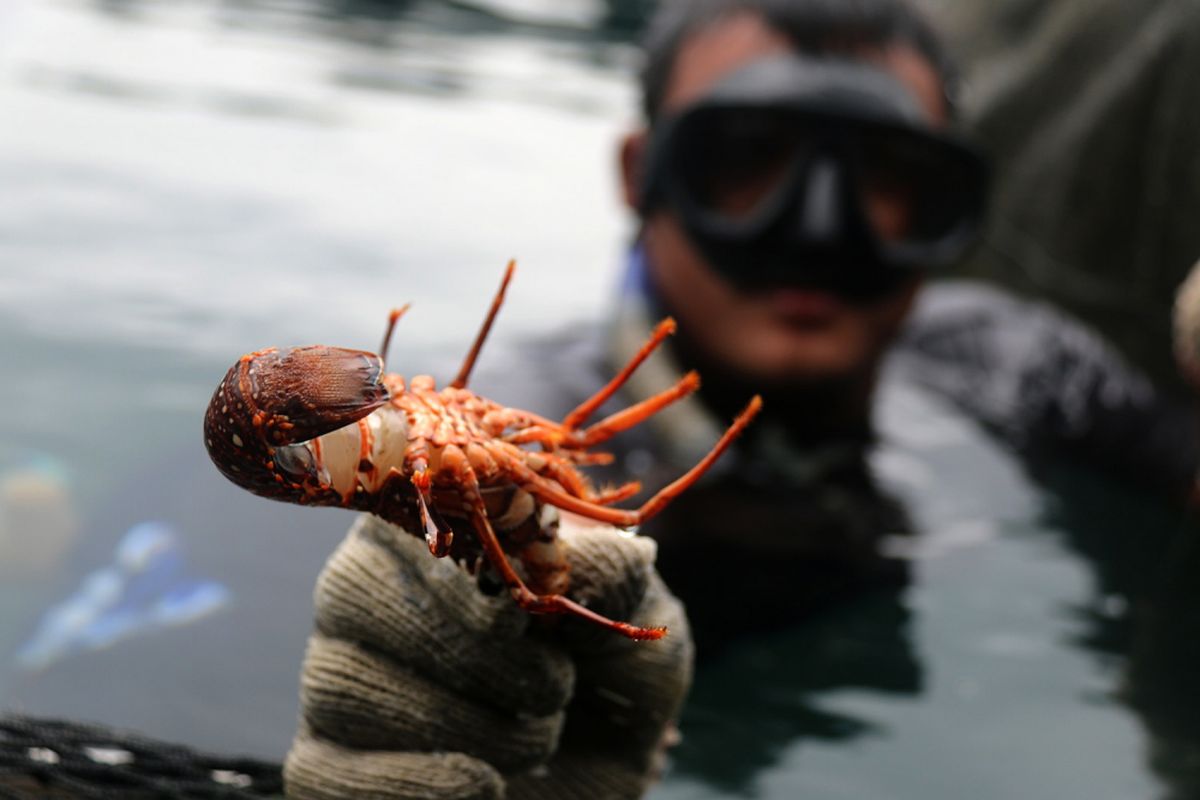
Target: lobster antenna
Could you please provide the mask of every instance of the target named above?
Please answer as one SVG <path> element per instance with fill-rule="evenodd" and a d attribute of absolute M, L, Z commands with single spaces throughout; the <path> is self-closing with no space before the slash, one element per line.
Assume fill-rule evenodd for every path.
<path fill-rule="evenodd" d="M 510 260 L 505 271 L 502 281 L 482 326 L 472 347 L 468 353 L 456 378 L 448 385 L 453 388 L 465 388 L 470 374 L 497 314 L 503 302 L 506 290 L 515 270 L 515 260 Z"/>
<path fill-rule="evenodd" d="M 390 344 L 390 340 L 397 322 L 409 309 L 411 304 L 405 304 L 403 307 L 393 309 L 389 314 L 388 321 L 379 354 L 382 363 L 386 365 L 387 353 Z"/>

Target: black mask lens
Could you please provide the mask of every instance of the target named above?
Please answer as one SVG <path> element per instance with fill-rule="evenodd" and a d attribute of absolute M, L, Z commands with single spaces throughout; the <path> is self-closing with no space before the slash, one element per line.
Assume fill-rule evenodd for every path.
<path fill-rule="evenodd" d="M 676 156 L 681 185 L 698 208 L 717 217 L 738 221 L 753 217 L 784 185 L 805 144 L 797 138 L 795 129 L 771 109 L 744 109 L 734 113 L 717 112 L 697 115 L 680 128 Z"/>
<path fill-rule="evenodd" d="M 882 244 L 933 248 L 959 234 L 964 225 L 975 226 L 981 211 L 983 173 L 978 159 L 971 153 L 946 141 L 901 130 L 864 127 L 853 133 L 854 147 L 850 156 L 859 200 L 869 226 Z"/>

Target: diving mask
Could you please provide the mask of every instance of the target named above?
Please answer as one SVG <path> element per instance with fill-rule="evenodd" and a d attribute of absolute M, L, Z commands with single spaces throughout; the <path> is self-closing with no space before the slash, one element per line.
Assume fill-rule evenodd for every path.
<path fill-rule="evenodd" d="M 887 72 L 865 63 L 843 59 L 813 59 L 791 55 L 758 60 L 721 81 L 709 94 L 656 126 L 650 142 L 639 199 L 642 216 L 665 204 L 677 212 L 688 235 L 712 266 L 731 283 L 748 290 L 781 285 L 825 288 L 851 298 L 867 299 L 888 293 L 919 269 L 945 267 L 961 257 L 977 236 L 984 214 L 988 170 L 981 157 L 962 141 L 934 130 L 909 88 Z"/>

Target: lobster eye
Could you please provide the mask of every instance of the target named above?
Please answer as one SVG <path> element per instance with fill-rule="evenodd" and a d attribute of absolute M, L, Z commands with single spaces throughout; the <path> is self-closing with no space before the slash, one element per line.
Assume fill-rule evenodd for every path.
<path fill-rule="evenodd" d="M 316 462 L 312 452 L 306 443 L 276 447 L 274 458 L 276 464 L 282 472 L 297 479 L 301 479 L 313 476 L 316 471 Z"/>

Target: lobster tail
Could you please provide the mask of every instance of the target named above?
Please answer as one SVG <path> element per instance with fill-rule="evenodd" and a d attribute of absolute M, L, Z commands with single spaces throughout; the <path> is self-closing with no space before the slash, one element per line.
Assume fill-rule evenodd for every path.
<path fill-rule="evenodd" d="M 275 458 L 276 448 L 314 438 L 356 422 L 389 401 L 389 391 L 380 381 L 383 369 L 381 358 L 369 352 L 317 345 L 297 348 L 270 348 L 243 356 L 228 372 L 216 390 L 205 414 L 204 431 L 206 448 L 215 465 L 232 482 L 255 493 L 269 497 L 280 497 L 288 493 Z"/>

